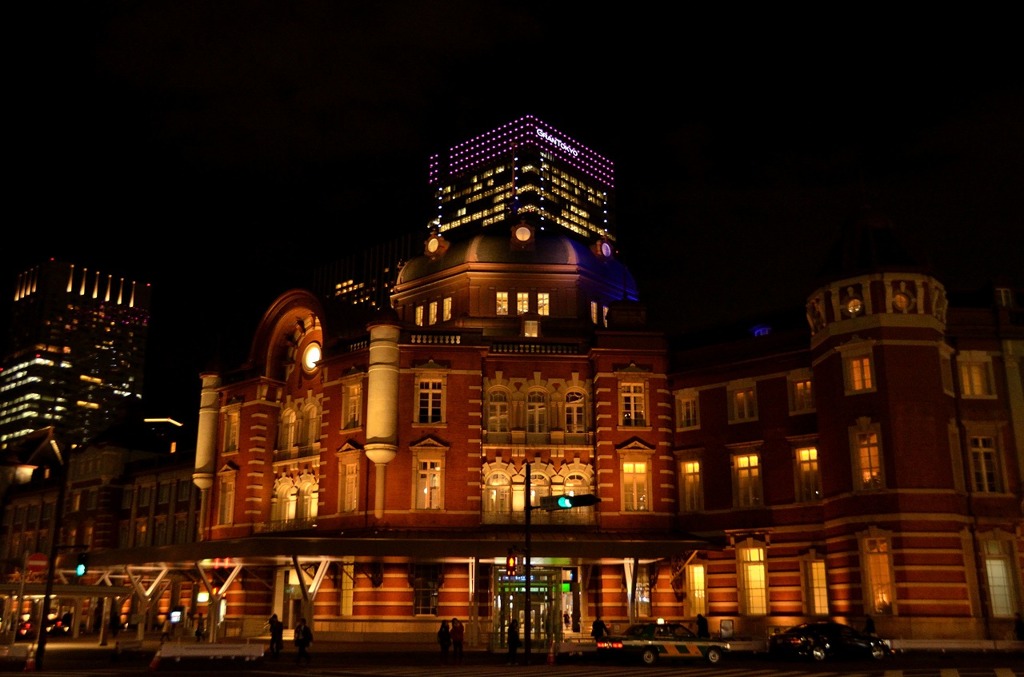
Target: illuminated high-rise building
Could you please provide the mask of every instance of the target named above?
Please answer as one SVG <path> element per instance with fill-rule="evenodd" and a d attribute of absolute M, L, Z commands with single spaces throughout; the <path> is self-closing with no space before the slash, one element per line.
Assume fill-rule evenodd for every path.
<path fill-rule="evenodd" d="M 141 400 L 151 291 L 148 285 L 72 264 L 51 260 L 18 274 L 11 311 L 9 350 L 0 367 L 0 447 L 5 447 L 34 430 L 52 425 L 60 439 L 70 444 L 80 444 L 119 421 Z"/>
<path fill-rule="evenodd" d="M 613 205 L 614 187 L 614 167 L 611 161 L 532 115 L 527 115 L 453 146 L 446 155 L 436 154 L 430 159 L 429 180 L 436 202 L 434 219 L 430 225 L 436 233 L 450 240 L 454 235 L 507 228 L 525 220 L 537 229 L 567 232 L 588 243 L 615 241 Z"/>

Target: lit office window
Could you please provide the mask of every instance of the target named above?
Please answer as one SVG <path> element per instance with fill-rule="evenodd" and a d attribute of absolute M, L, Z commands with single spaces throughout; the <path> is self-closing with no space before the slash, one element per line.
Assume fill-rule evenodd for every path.
<path fill-rule="evenodd" d="M 892 562 L 888 538 L 865 538 L 862 543 L 862 556 L 864 561 L 865 581 L 865 595 L 868 601 L 867 609 L 876 614 L 891 614 L 894 600 L 894 588 L 892 574 Z"/>
<path fill-rule="evenodd" d="M 437 301 L 432 301 L 429 303 L 428 318 L 428 322 L 431 326 L 438 322 L 438 305 Z"/>
<path fill-rule="evenodd" d="M 699 564 L 691 562 L 686 568 L 687 572 L 687 600 L 690 615 L 707 614 L 706 568 L 704 564 Z"/>
<path fill-rule="evenodd" d="M 626 461 L 622 464 L 624 510 L 631 512 L 649 511 L 647 462 Z"/>
<path fill-rule="evenodd" d="M 547 432 L 547 399 L 546 394 L 540 391 L 532 391 L 528 394 L 527 403 L 527 431 L 532 433 Z"/>
<path fill-rule="evenodd" d="M 697 512 L 702 510 L 703 505 L 702 494 L 701 467 L 699 461 L 684 461 L 681 466 L 682 508 L 684 512 Z"/>
<path fill-rule="evenodd" d="M 815 556 L 810 556 L 803 562 L 805 613 L 812 615 L 828 616 L 828 594 L 825 560 Z"/>
<path fill-rule="evenodd" d="M 1009 542 L 989 539 L 984 541 L 982 545 L 985 573 L 990 605 L 993 616 L 1008 618 L 1012 616 L 1016 610 L 1015 597 L 1014 571 L 1011 554 L 1012 550 Z"/>
<path fill-rule="evenodd" d="M 962 395 L 966 398 L 990 397 L 994 395 L 992 383 L 990 362 L 978 360 L 979 361 L 960 361 L 960 370 Z"/>
<path fill-rule="evenodd" d="M 881 450 L 877 430 L 863 430 L 855 432 L 856 447 L 855 452 L 855 457 L 858 485 L 854 488 L 864 490 L 879 489 L 884 486 L 881 463 Z"/>
<path fill-rule="evenodd" d="M 233 474 L 221 476 L 219 480 L 218 495 L 218 525 L 229 525 L 233 523 L 234 494 L 235 488 L 235 478 Z"/>
<path fill-rule="evenodd" d="M 742 547 L 736 546 L 740 572 L 739 583 L 742 604 L 741 609 L 747 615 L 767 615 L 767 582 L 764 547 L 753 545 Z"/>
<path fill-rule="evenodd" d="M 758 454 L 744 454 L 733 456 L 734 504 L 736 508 L 761 506 L 762 498 L 762 492 L 759 459 Z"/>
<path fill-rule="evenodd" d="M 351 383 L 344 386 L 343 393 L 344 429 L 358 428 L 361 424 L 362 398 L 362 383 Z"/>
<path fill-rule="evenodd" d="M 869 391 L 874 389 L 872 369 L 872 363 L 870 355 L 849 356 L 846 360 L 846 378 L 847 392 L 850 393 Z"/>
<path fill-rule="evenodd" d="M 516 296 L 517 308 L 517 314 L 522 315 L 529 312 L 529 293 L 525 292 L 518 292 Z"/>
<path fill-rule="evenodd" d="M 416 326 L 424 326 L 424 306 L 418 304 L 415 308 L 415 322 Z"/>
<path fill-rule="evenodd" d="M 696 428 L 699 427 L 699 401 L 697 393 L 693 391 L 687 391 L 678 395 L 676 399 L 677 409 L 677 428 L 682 429 Z"/>
<path fill-rule="evenodd" d="M 452 319 L 452 297 L 445 297 L 442 302 L 442 321 L 448 321 Z"/>
<path fill-rule="evenodd" d="M 820 478 L 818 464 L 817 450 L 814 446 L 795 449 L 796 481 L 796 495 L 798 501 L 814 501 L 821 498 Z"/>
<path fill-rule="evenodd" d="M 496 314 L 500 316 L 508 315 L 509 311 L 509 303 L 508 292 L 502 291 L 496 292 Z"/>
<path fill-rule="evenodd" d="M 542 316 L 547 316 L 550 312 L 550 296 L 548 292 L 539 292 L 537 295 L 537 313 Z"/>
<path fill-rule="evenodd" d="M 743 422 L 757 419 L 757 406 L 754 386 L 747 386 L 745 387 L 730 388 L 731 415 L 730 422 Z"/>
<path fill-rule="evenodd" d="M 488 421 L 487 428 L 488 432 L 502 433 L 509 431 L 509 419 L 508 396 L 505 390 L 495 389 L 490 391 L 488 398 Z"/>
<path fill-rule="evenodd" d="M 355 512 L 358 507 L 358 489 L 359 485 L 358 470 L 358 463 L 354 461 L 341 463 L 341 474 L 342 480 L 340 484 L 342 489 L 341 504 L 341 511 L 348 513 Z"/>
<path fill-rule="evenodd" d="M 440 461 L 419 461 L 419 469 L 417 483 L 417 501 L 416 508 L 421 509 L 441 509 L 442 468 Z"/>

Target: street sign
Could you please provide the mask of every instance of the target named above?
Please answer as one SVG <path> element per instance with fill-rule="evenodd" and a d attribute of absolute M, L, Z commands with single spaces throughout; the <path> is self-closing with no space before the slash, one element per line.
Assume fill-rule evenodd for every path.
<path fill-rule="evenodd" d="M 30 572 L 42 572 L 46 570 L 48 566 L 49 558 L 44 553 L 34 553 L 26 556 L 26 569 Z"/>

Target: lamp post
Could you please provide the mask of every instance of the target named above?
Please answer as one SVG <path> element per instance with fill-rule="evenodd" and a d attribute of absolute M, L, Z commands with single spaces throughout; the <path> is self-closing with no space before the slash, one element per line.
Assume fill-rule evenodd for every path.
<path fill-rule="evenodd" d="M 51 520 L 49 558 L 40 622 L 37 630 L 38 638 L 35 660 L 37 670 L 43 669 L 47 639 L 47 626 L 51 607 L 59 546 L 58 541 L 62 524 L 67 482 L 67 464 L 57 443 L 53 436 L 53 426 L 40 430 L 44 437 L 41 443 L 32 454 L 30 460 L 36 461 L 35 465 L 51 467 L 56 477 L 58 490 L 53 519 Z M 37 460 L 44 455 L 48 456 L 50 450 L 57 463 L 44 463 Z"/>

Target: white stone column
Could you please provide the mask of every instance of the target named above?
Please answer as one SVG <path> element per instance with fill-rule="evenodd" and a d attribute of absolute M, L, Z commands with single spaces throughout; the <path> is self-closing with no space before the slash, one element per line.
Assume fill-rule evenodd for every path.
<path fill-rule="evenodd" d="M 399 379 L 399 342 L 400 330 L 398 325 L 386 322 L 370 326 L 367 409 L 366 426 L 367 441 L 365 449 L 367 459 L 374 464 L 376 473 L 374 514 L 377 519 L 383 518 L 384 514 L 386 465 L 397 456 L 397 426 Z"/>

